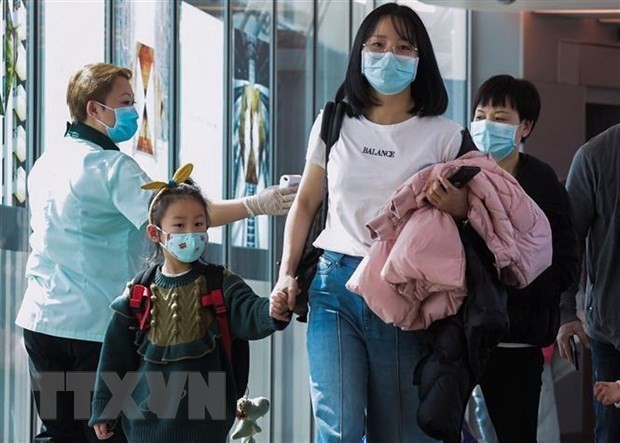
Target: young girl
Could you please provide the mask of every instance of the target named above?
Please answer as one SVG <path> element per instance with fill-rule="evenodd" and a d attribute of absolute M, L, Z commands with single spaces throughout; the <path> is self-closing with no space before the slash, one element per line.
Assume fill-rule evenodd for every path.
<path fill-rule="evenodd" d="M 270 301 L 256 295 L 241 278 L 222 268 L 198 262 L 207 245 L 209 220 L 207 204 L 199 189 L 189 178 L 193 166 L 185 165 L 169 183 L 156 182 L 144 185 L 144 189 L 157 189 L 149 203 L 148 237 L 163 255 L 163 264 L 156 267 L 146 300 L 147 308 L 141 312 L 131 304 L 134 282 L 129 284 L 126 292 L 112 303 L 113 317 L 108 326 L 99 364 L 90 423 L 100 440 L 113 436 L 111 424 L 121 417 L 124 430 L 130 442 L 196 442 L 201 441 L 224 442 L 235 417 L 237 387 L 229 358 L 230 336 L 241 339 L 260 339 L 286 327 L 288 318 L 286 303 L 275 296 Z M 213 306 L 205 306 L 205 296 L 220 288 L 227 314 L 228 335 Z M 135 382 L 123 385 L 128 395 L 120 408 L 117 397 L 120 389 L 114 389 L 110 380 L 122 380 L 135 375 Z M 225 373 L 225 398 L 209 400 L 204 398 L 222 391 L 222 373 Z M 222 277 L 220 287 L 210 279 L 218 270 Z M 138 321 L 142 313 L 148 317 Z"/>

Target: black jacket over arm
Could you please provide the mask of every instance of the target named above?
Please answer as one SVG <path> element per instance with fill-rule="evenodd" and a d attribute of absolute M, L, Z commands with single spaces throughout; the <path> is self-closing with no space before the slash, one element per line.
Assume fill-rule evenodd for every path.
<path fill-rule="evenodd" d="M 578 247 L 572 220 L 571 209 L 567 192 L 549 165 L 527 154 L 520 154 L 516 178 L 524 190 L 544 212 L 551 225 L 553 253 L 551 266 L 529 285 L 523 289 L 507 288 L 508 296 L 508 312 L 510 320 L 510 330 L 508 335 L 502 339 L 503 342 L 524 343 L 542 346 L 548 346 L 554 342 L 559 327 L 560 315 L 560 294 L 571 286 L 580 273 Z"/>

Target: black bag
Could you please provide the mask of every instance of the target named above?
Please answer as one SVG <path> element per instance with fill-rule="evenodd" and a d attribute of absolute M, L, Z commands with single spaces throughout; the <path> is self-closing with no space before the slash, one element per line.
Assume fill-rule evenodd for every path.
<path fill-rule="evenodd" d="M 249 341 L 230 336 L 230 360 L 233 371 L 236 390 L 237 399 L 243 398 L 246 393 L 249 377 L 249 366 L 250 358 Z M 222 290 L 223 286 L 223 279 L 224 267 L 208 263 L 196 262 L 195 267 L 200 273 L 204 275 L 207 287 L 207 295 L 216 290 Z M 158 265 L 154 264 L 148 268 L 140 272 L 133 280 L 133 285 L 139 285 L 143 287 L 149 288 L 155 276 L 156 270 Z M 140 305 L 130 309 L 140 324 L 142 316 L 146 316 L 147 320 L 150 314 L 142 302 Z M 137 334 L 142 334 L 146 331 L 139 327 Z M 230 327 L 228 329 L 230 333 Z"/>
<path fill-rule="evenodd" d="M 313 222 L 309 230 L 301 257 L 295 273 L 296 278 L 300 292 L 297 296 L 294 312 L 297 316 L 297 320 L 303 322 L 307 321 L 307 312 L 308 290 L 315 274 L 318 260 L 323 251 L 311 245 L 324 229 L 328 210 L 328 191 L 327 164 L 331 148 L 339 137 L 343 118 L 348 105 L 343 101 L 336 103 L 329 101 L 324 106 L 320 137 L 326 143 L 325 166 L 324 195 L 322 203 L 314 217 Z"/>

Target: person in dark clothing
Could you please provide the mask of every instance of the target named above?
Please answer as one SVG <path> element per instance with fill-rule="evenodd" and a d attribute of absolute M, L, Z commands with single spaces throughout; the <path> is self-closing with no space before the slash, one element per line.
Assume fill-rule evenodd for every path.
<path fill-rule="evenodd" d="M 487 80 L 478 90 L 474 103 L 474 117 L 471 127 L 472 138 L 480 150 L 488 153 L 504 169 L 516 178 L 525 191 L 547 216 L 552 230 L 553 252 L 552 265 L 527 287 L 519 289 L 507 287 L 508 300 L 507 306 L 510 323 L 509 333 L 492 353 L 480 383 L 490 415 L 500 443 L 515 442 L 523 443 L 536 442 L 539 400 L 542 382 L 543 360 L 541 348 L 554 342 L 559 327 L 560 307 L 560 294 L 571 286 L 579 271 L 578 252 L 568 195 L 552 168 L 547 164 L 528 154 L 522 153 L 520 148 L 534 128 L 540 112 L 540 97 L 534 85 L 526 80 L 516 79 L 508 75 L 498 75 Z"/>
<path fill-rule="evenodd" d="M 618 222 L 620 214 L 620 184 L 618 172 L 620 167 L 620 124 L 616 124 L 595 137 L 579 148 L 572 161 L 567 180 L 567 189 L 571 200 L 580 253 L 584 258 L 587 280 L 585 284 L 584 322 L 577 318 L 576 306 L 577 286 L 573 287 L 562 295 L 561 310 L 561 325 L 557 338 L 560 356 L 573 362 L 569 341 L 572 336 L 578 336 L 582 346 L 590 347 L 592 352 L 592 369 L 595 397 L 602 401 L 594 401 L 595 419 L 595 442 L 600 443 L 620 442 L 620 410 L 608 402 L 605 385 L 598 382 L 620 380 L 620 300 L 618 296 L 620 289 L 620 273 L 618 267 L 620 256 L 620 237 L 618 233 Z"/>

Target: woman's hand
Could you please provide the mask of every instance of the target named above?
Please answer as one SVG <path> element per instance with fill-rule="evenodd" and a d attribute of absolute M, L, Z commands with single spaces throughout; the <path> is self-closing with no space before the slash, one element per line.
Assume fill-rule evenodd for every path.
<path fill-rule="evenodd" d="M 105 440 L 113 436 L 114 432 L 108 430 L 108 423 L 103 422 L 105 423 L 98 423 L 93 426 L 97 437 L 100 440 Z"/>
<path fill-rule="evenodd" d="M 458 189 L 451 184 L 448 179 L 442 176 L 438 176 L 427 185 L 426 194 L 427 200 L 435 207 L 453 216 L 455 219 L 460 220 L 467 218 L 469 208 L 468 199 L 468 188 Z"/>
<path fill-rule="evenodd" d="M 279 279 L 272 291 L 270 297 L 270 315 L 277 320 L 285 321 L 289 321 L 291 313 L 294 310 L 296 297 L 299 292 L 297 281 L 293 276 L 287 275 L 279 278 Z"/>

